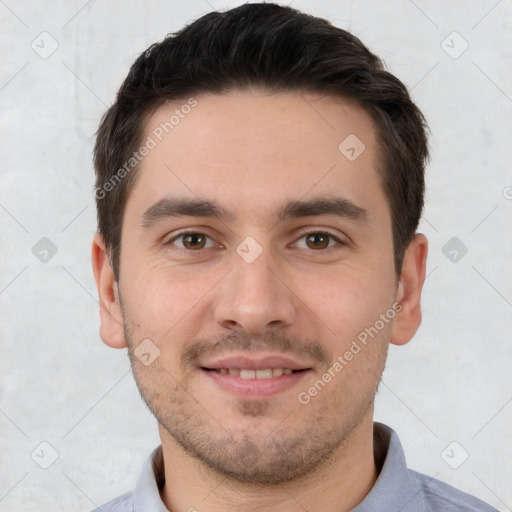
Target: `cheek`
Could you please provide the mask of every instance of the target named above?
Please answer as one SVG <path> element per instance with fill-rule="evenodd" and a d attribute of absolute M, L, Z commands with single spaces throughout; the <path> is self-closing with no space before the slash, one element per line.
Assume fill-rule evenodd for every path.
<path fill-rule="evenodd" d="M 362 273 L 350 275 L 346 274 L 343 279 L 332 280 L 328 288 L 316 296 L 318 299 L 316 309 L 310 304 L 311 310 L 320 311 L 323 322 L 318 322 L 319 326 L 318 335 L 327 350 L 331 353 L 333 366 L 337 361 L 336 367 L 331 366 L 331 371 L 335 376 L 332 388 L 336 399 L 344 403 L 348 400 L 347 396 L 371 396 L 376 388 L 385 361 L 392 322 L 383 322 L 380 315 L 385 314 L 391 305 L 383 285 L 381 289 L 376 288 L 378 281 L 370 278 Z M 323 328 L 321 324 L 328 326 Z"/>
<path fill-rule="evenodd" d="M 317 318 L 318 322 L 324 324 L 326 336 L 335 339 L 337 345 L 343 346 L 348 343 L 364 329 L 374 324 L 380 314 L 385 312 L 389 305 L 388 296 L 389 292 L 377 278 L 373 278 L 369 273 L 361 272 L 361 269 L 353 269 L 328 276 L 311 278 L 307 280 L 302 280 L 302 285 L 298 294 L 308 307 L 312 316 Z"/>
<path fill-rule="evenodd" d="M 200 302 L 205 293 L 214 285 L 210 283 L 211 277 L 195 275 L 191 276 L 190 272 L 185 272 L 159 266 L 154 266 L 146 269 L 144 273 L 137 276 L 131 276 L 127 283 L 126 290 L 131 313 L 133 318 L 137 318 L 147 325 L 169 330 Z"/>
<path fill-rule="evenodd" d="M 191 277 L 190 272 L 184 272 L 160 267 L 149 268 L 139 276 L 132 275 L 122 290 L 125 313 L 125 321 L 130 333 L 129 343 L 135 348 L 142 340 L 149 339 L 161 350 L 158 359 L 154 364 L 155 368 L 166 367 L 173 376 L 181 375 L 180 360 L 180 351 L 189 341 L 197 336 L 202 322 L 206 322 L 209 314 L 208 302 L 205 297 L 216 281 L 210 272 L 209 276 L 197 274 Z M 141 368 L 142 376 L 145 369 Z"/>

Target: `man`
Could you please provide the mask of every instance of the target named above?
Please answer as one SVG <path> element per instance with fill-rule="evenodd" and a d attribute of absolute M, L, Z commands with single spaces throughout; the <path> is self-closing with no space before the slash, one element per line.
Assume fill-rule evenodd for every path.
<path fill-rule="evenodd" d="M 470 511 L 495 510 L 480 500 L 407 468 L 398 437 L 388 426 L 373 422 L 373 403 L 390 343 L 402 346 L 413 337 L 421 321 L 420 300 L 427 258 L 427 239 L 416 231 L 423 207 L 424 169 L 428 154 L 425 120 L 403 86 L 357 38 L 323 20 L 272 4 L 250 4 L 222 13 L 211 13 L 149 48 L 135 62 L 98 131 L 95 149 L 96 190 L 99 230 L 93 241 L 92 260 L 101 303 L 101 337 L 108 346 L 128 349 L 136 382 L 144 399 L 157 420 L 162 445 L 153 451 L 143 468 L 135 489 L 99 510 L 149 512 L 278 511 Z"/>

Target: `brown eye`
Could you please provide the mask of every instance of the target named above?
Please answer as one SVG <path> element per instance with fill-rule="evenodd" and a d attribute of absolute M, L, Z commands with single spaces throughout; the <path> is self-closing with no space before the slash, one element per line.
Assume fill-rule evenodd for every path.
<path fill-rule="evenodd" d="M 198 252 L 203 249 L 207 249 L 215 246 L 214 241 L 208 236 L 199 232 L 186 232 L 177 235 L 164 244 L 177 250 L 194 252 Z"/>
<path fill-rule="evenodd" d="M 329 240 L 332 236 L 325 233 L 313 233 L 306 235 L 306 242 L 309 248 L 314 249 L 323 249 L 329 247 Z"/>
<path fill-rule="evenodd" d="M 191 234 L 187 234 L 182 236 L 183 242 L 183 246 L 187 249 L 191 250 L 196 249 L 201 249 L 204 247 L 206 239 L 202 234 L 195 233 Z"/>
<path fill-rule="evenodd" d="M 298 248 L 303 249 L 313 249 L 314 251 L 321 252 L 324 250 L 332 248 L 341 248 L 347 244 L 338 238 L 338 237 L 328 232 L 314 231 L 312 232 L 303 233 L 294 245 Z"/>

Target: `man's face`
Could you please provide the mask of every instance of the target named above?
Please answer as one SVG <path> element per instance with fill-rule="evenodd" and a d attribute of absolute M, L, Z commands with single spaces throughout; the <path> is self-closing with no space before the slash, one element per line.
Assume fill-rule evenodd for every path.
<path fill-rule="evenodd" d="M 392 326 L 392 312 L 396 294 L 390 210 L 376 170 L 378 161 L 375 125 L 366 112 L 347 100 L 296 93 L 251 92 L 196 96 L 197 104 L 160 142 L 155 134 L 181 104 L 160 108 L 149 121 L 143 141 L 150 135 L 158 144 L 142 159 L 139 176 L 127 202 L 123 223 L 119 288 L 126 339 L 137 383 L 146 402 L 160 423 L 161 434 L 218 472 L 244 482 L 282 482 L 307 473 L 327 460 L 358 426 L 372 417 L 374 396 L 383 369 Z M 194 215 L 199 209 L 180 213 L 166 200 L 208 201 L 229 215 L 224 218 Z M 291 202 L 338 201 L 338 208 L 286 208 Z M 373 327 L 365 345 L 360 333 Z M 387 321 L 375 324 L 387 312 Z M 307 391 L 317 383 L 317 393 Z M 354 357 L 343 357 L 350 350 Z"/>

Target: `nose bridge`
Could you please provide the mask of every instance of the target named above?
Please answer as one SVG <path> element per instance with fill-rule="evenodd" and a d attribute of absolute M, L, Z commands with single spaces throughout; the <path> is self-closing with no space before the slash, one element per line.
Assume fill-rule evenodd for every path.
<path fill-rule="evenodd" d="M 262 250 L 252 246 L 250 239 L 246 245 L 242 242 L 233 256 L 233 266 L 220 291 L 216 306 L 215 315 L 217 322 L 225 328 L 241 327 L 248 332 L 255 334 L 260 333 L 272 325 L 289 326 L 294 322 L 295 306 L 292 293 L 283 283 L 278 273 L 270 250 Z"/>

